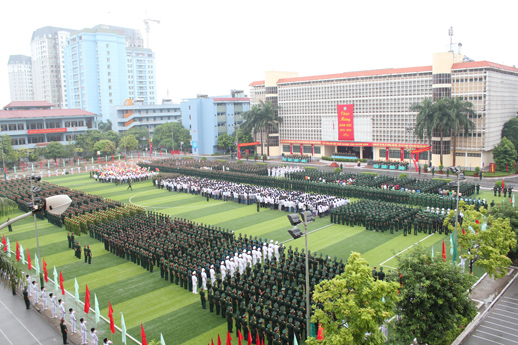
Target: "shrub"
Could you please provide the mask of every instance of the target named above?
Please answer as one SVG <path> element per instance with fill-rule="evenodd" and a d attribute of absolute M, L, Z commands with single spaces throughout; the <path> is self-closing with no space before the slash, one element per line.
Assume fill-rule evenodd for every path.
<path fill-rule="evenodd" d="M 187 156 L 183 157 L 183 159 L 192 159 L 194 158 L 190 156 Z"/>
<path fill-rule="evenodd" d="M 269 164 L 261 162 L 257 162 L 256 165 L 266 166 Z"/>
<path fill-rule="evenodd" d="M 424 164 L 424 171 L 427 171 L 428 169 L 428 165 L 426 164 Z"/>
<path fill-rule="evenodd" d="M 399 179 L 404 179 L 408 178 L 408 175 L 406 173 L 402 173 L 399 175 Z"/>
<path fill-rule="evenodd" d="M 452 179 L 442 178 L 432 178 L 432 180 L 443 181 L 444 181 L 448 183 L 453 181 Z"/>
<path fill-rule="evenodd" d="M 243 161 L 241 160 L 239 160 L 235 163 L 239 164 L 243 164 Z"/>
<path fill-rule="evenodd" d="M 367 175 L 377 176 L 378 174 L 374 172 L 363 172 L 360 174 Z"/>
<path fill-rule="evenodd" d="M 338 167 L 336 167 L 333 171 L 336 173 L 340 173 L 341 171 L 342 170 Z"/>
<path fill-rule="evenodd" d="M 495 187 L 499 188 L 502 187 L 502 182 L 504 182 L 500 180 L 495 182 Z"/>
<path fill-rule="evenodd" d="M 217 159 L 216 161 L 222 162 L 226 162 L 228 160 L 222 159 Z"/>
<path fill-rule="evenodd" d="M 474 172 L 476 173 L 474 174 L 479 174 L 480 172 L 480 167 L 476 166 L 478 167 L 476 167 Z"/>
<path fill-rule="evenodd" d="M 315 167 L 304 167 L 305 170 L 317 170 L 317 168 Z"/>
<path fill-rule="evenodd" d="M 207 159 L 207 157 L 201 157 L 201 159 L 199 160 L 206 161 Z"/>

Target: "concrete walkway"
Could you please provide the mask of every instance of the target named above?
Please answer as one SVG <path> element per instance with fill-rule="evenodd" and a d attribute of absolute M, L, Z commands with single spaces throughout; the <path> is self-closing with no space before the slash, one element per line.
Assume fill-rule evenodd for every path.
<path fill-rule="evenodd" d="M 26 309 L 23 299 L 18 292 L 17 296 L 13 296 L 11 290 L 3 283 L 0 287 L 0 344 L 11 345 L 17 345 L 21 344 L 28 345 L 49 345 L 62 344 L 62 339 L 60 331 L 55 326 L 51 325 L 44 320 L 38 311 L 37 312 L 31 304 L 31 309 Z"/>

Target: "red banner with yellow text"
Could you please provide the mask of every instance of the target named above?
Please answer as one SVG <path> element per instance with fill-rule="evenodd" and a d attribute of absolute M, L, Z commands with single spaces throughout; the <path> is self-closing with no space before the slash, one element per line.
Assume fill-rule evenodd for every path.
<path fill-rule="evenodd" d="M 347 104 L 345 105 L 337 105 L 338 119 L 338 140 L 347 140 L 354 141 L 354 133 L 353 114 L 354 104 Z"/>

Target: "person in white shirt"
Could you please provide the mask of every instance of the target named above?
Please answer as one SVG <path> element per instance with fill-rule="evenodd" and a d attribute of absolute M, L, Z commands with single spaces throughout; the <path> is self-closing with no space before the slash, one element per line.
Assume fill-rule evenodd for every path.
<path fill-rule="evenodd" d="M 76 333 L 76 315 L 75 317 L 76 312 L 72 309 L 74 308 L 70 308 L 69 311 L 69 315 L 71 326 L 72 332 L 70 333 Z"/>
<path fill-rule="evenodd" d="M 207 274 L 205 272 L 205 268 L 202 268 L 201 276 L 202 282 L 202 288 L 203 290 L 207 290 L 206 283 L 207 285 Z"/>
<path fill-rule="evenodd" d="M 91 328 L 91 341 L 93 345 L 98 345 L 98 341 L 97 330 L 96 332 L 95 328 Z"/>
<path fill-rule="evenodd" d="M 56 296 L 53 295 L 53 293 L 50 293 L 49 295 L 51 302 L 51 310 L 52 318 L 56 318 L 56 309 L 57 307 Z"/>
<path fill-rule="evenodd" d="M 65 319 L 66 310 L 65 309 L 65 302 L 64 302 L 60 299 L 58 300 L 59 304 L 59 308 L 61 313 L 61 317 L 59 318 L 64 319 Z"/>
<path fill-rule="evenodd" d="M 43 310 L 47 310 L 47 299 L 46 290 L 43 286 L 41 289 L 41 298 L 43 306 Z"/>
<path fill-rule="evenodd" d="M 87 323 L 88 322 L 83 319 L 85 318 L 81 318 L 80 320 L 81 324 L 81 330 L 82 340 L 81 344 L 83 345 L 87 345 L 87 334 L 88 330 L 86 325 Z"/>
<path fill-rule="evenodd" d="M 192 276 L 192 288 L 193 294 L 197 294 L 198 279 L 195 271 L 194 273 L 193 271 Z"/>
<path fill-rule="evenodd" d="M 214 285 L 215 279 L 216 281 L 216 276 L 214 268 L 214 265 L 211 265 L 210 268 L 209 274 L 210 272 L 211 285 Z"/>

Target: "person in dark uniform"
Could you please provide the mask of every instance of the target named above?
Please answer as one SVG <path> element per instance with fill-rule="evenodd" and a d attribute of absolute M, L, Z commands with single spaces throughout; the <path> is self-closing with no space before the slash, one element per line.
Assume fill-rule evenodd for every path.
<path fill-rule="evenodd" d="M 67 339 L 68 332 L 67 328 L 65 324 L 65 320 L 63 317 L 61 320 L 60 327 L 63 339 L 63 344 L 68 344 Z"/>
<path fill-rule="evenodd" d="M 131 183 L 131 179 L 128 179 L 128 186 L 127 190 L 130 189 L 133 191 Z"/>
<path fill-rule="evenodd" d="M 90 248 L 88 244 L 87 248 L 88 250 L 88 264 L 91 264 L 92 257 L 92 253 Z"/>
<path fill-rule="evenodd" d="M 10 232 L 14 231 L 12 230 L 12 226 L 10 223 L 8 226 L 8 231 Z M 7 222 L 11 221 L 10 220 L 10 217 L 8 217 Z"/>
<path fill-rule="evenodd" d="M 26 309 L 30 309 L 30 302 L 28 293 L 27 288 L 27 286 L 24 287 L 23 296 L 26 307 Z"/>
<path fill-rule="evenodd" d="M 227 325 L 227 329 L 229 333 L 233 333 L 233 311 L 232 307 L 229 307 L 226 313 Z"/>
<path fill-rule="evenodd" d="M 206 303 L 206 299 L 204 290 L 202 289 L 200 292 L 200 298 L 202 306 L 203 309 L 207 309 Z"/>
<path fill-rule="evenodd" d="M 87 263 L 88 257 L 88 252 L 87 245 L 85 245 L 84 248 L 84 263 Z"/>
<path fill-rule="evenodd" d="M 378 274 L 375 266 L 372 271 L 372 276 L 375 282 L 378 278 Z"/>
<path fill-rule="evenodd" d="M 383 281 L 385 280 L 385 273 L 383 271 L 383 267 L 380 267 L 380 271 L 379 271 L 377 276 L 378 278 L 378 280 Z"/>

